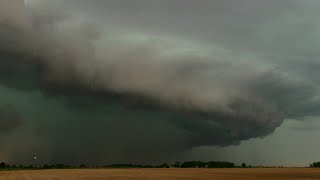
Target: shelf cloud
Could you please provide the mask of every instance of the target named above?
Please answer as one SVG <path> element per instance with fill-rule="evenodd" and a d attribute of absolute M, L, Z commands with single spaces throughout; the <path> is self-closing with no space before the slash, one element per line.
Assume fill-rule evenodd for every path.
<path fill-rule="evenodd" d="M 246 140 L 269 135 L 287 118 L 302 119 L 306 116 L 318 116 L 319 94 L 313 63 L 317 65 L 314 44 L 296 45 L 296 41 L 302 41 L 310 38 L 311 34 L 306 35 L 303 27 L 308 26 L 316 28 L 311 19 L 302 21 L 290 10 L 299 9 L 302 14 L 307 6 L 296 2 L 256 1 L 243 0 L 239 1 L 206 1 L 195 5 L 193 1 L 164 1 L 161 5 L 155 1 L 84 1 L 37 1 L 1 0 L 0 6 L 0 83 L 2 94 L 29 99 L 31 104 L 28 106 L 14 98 L 2 98 L 13 106 L 17 106 L 27 117 L 22 119 L 16 117 L 15 113 L 0 110 L 0 132 L 15 131 L 16 127 L 21 126 L 34 137 L 40 137 L 49 149 L 42 149 L 40 144 L 35 143 L 33 149 L 50 161 L 75 163 L 88 160 L 96 163 L 130 160 L 156 161 L 173 157 L 183 151 L 202 146 L 220 146 L 237 145 Z M 270 15 L 266 9 L 273 9 L 276 5 L 275 13 Z M 289 32 L 284 29 L 294 26 Z M 308 59 L 303 63 L 301 57 Z M 33 152 L 25 152 L 22 156 Z"/>

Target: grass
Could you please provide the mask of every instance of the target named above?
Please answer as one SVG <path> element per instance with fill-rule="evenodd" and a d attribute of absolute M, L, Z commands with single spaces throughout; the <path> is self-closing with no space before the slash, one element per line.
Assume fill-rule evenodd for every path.
<path fill-rule="evenodd" d="M 73 180 L 80 179 L 78 180 L 97 179 L 113 179 L 117 180 L 128 179 L 168 179 L 166 180 L 175 179 L 223 179 L 227 180 L 232 179 L 246 180 L 261 179 L 284 179 L 282 180 L 296 179 L 311 180 L 320 179 L 320 168 L 250 168 L 246 169 L 242 168 L 222 169 L 194 168 L 176 168 L 146 169 L 140 168 L 142 169 L 67 169 L 55 170 L 27 171 L 23 170 L 17 171 L 0 171 L 0 180 L 11 179 L 18 179 L 22 180 L 35 179 L 53 179 L 58 180 L 62 179 Z"/>

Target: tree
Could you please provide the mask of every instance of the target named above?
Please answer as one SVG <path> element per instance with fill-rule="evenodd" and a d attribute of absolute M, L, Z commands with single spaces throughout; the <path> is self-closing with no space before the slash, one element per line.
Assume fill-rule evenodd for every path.
<path fill-rule="evenodd" d="M 181 163 L 178 161 L 174 163 L 173 167 L 178 168 L 182 167 L 181 166 Z"/>
<path fill-rule="evenodd" d="M 181 164 L 181 167 L 184 168 L 203 168 L 208 167 L 208 163 L 199 161 L 188 161 L 190 162 L 185 162 Z"/>
<path fill-rule="evenodd" d="M 42 165 L 42 169 L 48 169 L 53 168 L 47 164 L 46 163 L 43 167 Z"/>
<path fill-rule="evenodd" d="M 209 169 L 210 168 L 234 168 L 235 166 L 235 164 L 230 162 L 216 162 L 212 161 L 207 163 Z"/>
<path fill-rule="evenodd" d="M 2 162 L 0 164 L 0 168 L 2 169 L 6 168 L 7 164 L 6 166 L 6 163 Z"/>
<path fill-rule="evenodd" d="M 161 165 L 160 164 L 160 168 L 170 168 L 170 166 L 168 164 L 164 163 Z"/>
<path fill-rule="evenodd" d="M 315 162 L 312 164 L 310 164 L 310 167 L 315 167 L 319 168 L 320 166 L 320 162 Z"/>
<path fill-rule="evenodd" d="M 243 168 L 247 168 L 247 165 L 244 163 L 242 163 L 241 166 Z"/>

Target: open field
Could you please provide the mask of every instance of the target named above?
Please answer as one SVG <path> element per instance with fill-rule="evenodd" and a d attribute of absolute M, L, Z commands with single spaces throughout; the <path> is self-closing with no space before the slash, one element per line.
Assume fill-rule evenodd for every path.
<path fill-rule="evenodd" d="M 102 179 L 111 180 L 120 180 L 127 179 L 131 180 L 144 179 L 166 180 L 175 179 L 181 180 L 186 179 L 216 179 L 231 180 L 270 179 L 294 179 L 313 180 L 320 179 L 320 169 L 306 168 L 272 168 L 264 169 L 259 169 L 111 169 L 65 170 L 48 170 L 26 171 L 0 171 L 0 180 L 76 180 L 104 180 Z"/>

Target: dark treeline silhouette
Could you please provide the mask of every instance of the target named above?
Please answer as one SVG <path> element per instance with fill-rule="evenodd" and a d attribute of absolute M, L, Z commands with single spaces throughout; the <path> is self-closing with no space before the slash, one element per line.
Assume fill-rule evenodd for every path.
<path fill-rule="evenodd" d="M 3 162 L 1 162 L 0 165 L 0 170 L 4 170 L 19 169 L 38 169 L 36 168 L 32 165 L 24 166 L 26 165 L 20 165 L 18 166 L 14 165 L 10 165 Z"/>
<path fill-rule="evenodd" d="M 153 166 L 155 165 L 145 165 L 127 164 L 114 164 L 106 166 L 103 167 L 107 168 L 231 168 L 240 167 L 242 166 L 237 166 L 233 163 L 229 162 L 220 162 L 212 161 L 208 162 L 196 161 L 190 161 L 181 163 L 177 161 L 174 164 L 170 165 L 166 163 L 162 163 L 164 164 Z"/>
<path fill-rule="evenodd" d="M 160 165 L 154 165 L 132 164 L 114 164 L 102 166 L 89 166 L 85 164 L 75 165 L 56 164 L 52 165 L 45 164 L 43 165 L 10 165 L 3 162 L 0 163 L 0 170 L 35 170 L 56 169 L 73 169 L 96 168 L 280 168 L 284 166 L 271 166 L 273 167 L 265 166 L 254 166 L 248 165 L 244 163 L 238 166 L 231 162 L 209 161 L 210 162 L 194 161 L 189 161 L 180 163 L 178 160 L 177 162 L 176 162 L 172 164 L 164 163 Z M 315 162 L 312 164 L 310 164 L 310 167 L 320 167 L 320 162 Z"/>
<path fill-rule="evenodd" d="M 182 162 L 184 163 L 176 162 L 171 165 L 164 163 L 160 165 L 153 165 L 131 164 L 114 164 L 102 166 L 87 166 L 86 164 L 82 164 L 75 166 L 68 165 L 62 164 L 58 164 L 50 165 L 46 164 L 42 165 L 26 165 L 28 166 L 22 165 L 17 166 L 15 165 L 11 165 L 4 163 L 5 162 L 0 163 L 0 170 L 7 170 L 34 169 L 64 169 L 85 168 L 229 168 L 242 167 L 240 166 L 235 166 L 235 164 L 230 162 L 216 162 L 212 161 L 208 162 L 196 161 L 190 161 L 186 162 Z"/>
<path fill-rule="evenodd" d="M 236 167 L 234 163 L 228 162 L 216 162 L 212 161 L 208 162 L 196 161 L 188 161 L 190 162 L 185 162 L 181 164 L 181 168 L 232 168 Z"/>
<path fill-rule="evenodd" d="M 320 162 L 315 162 L 311 164 L 310 163 L 310 167 L 313 167 L 320 168 Z"/>

